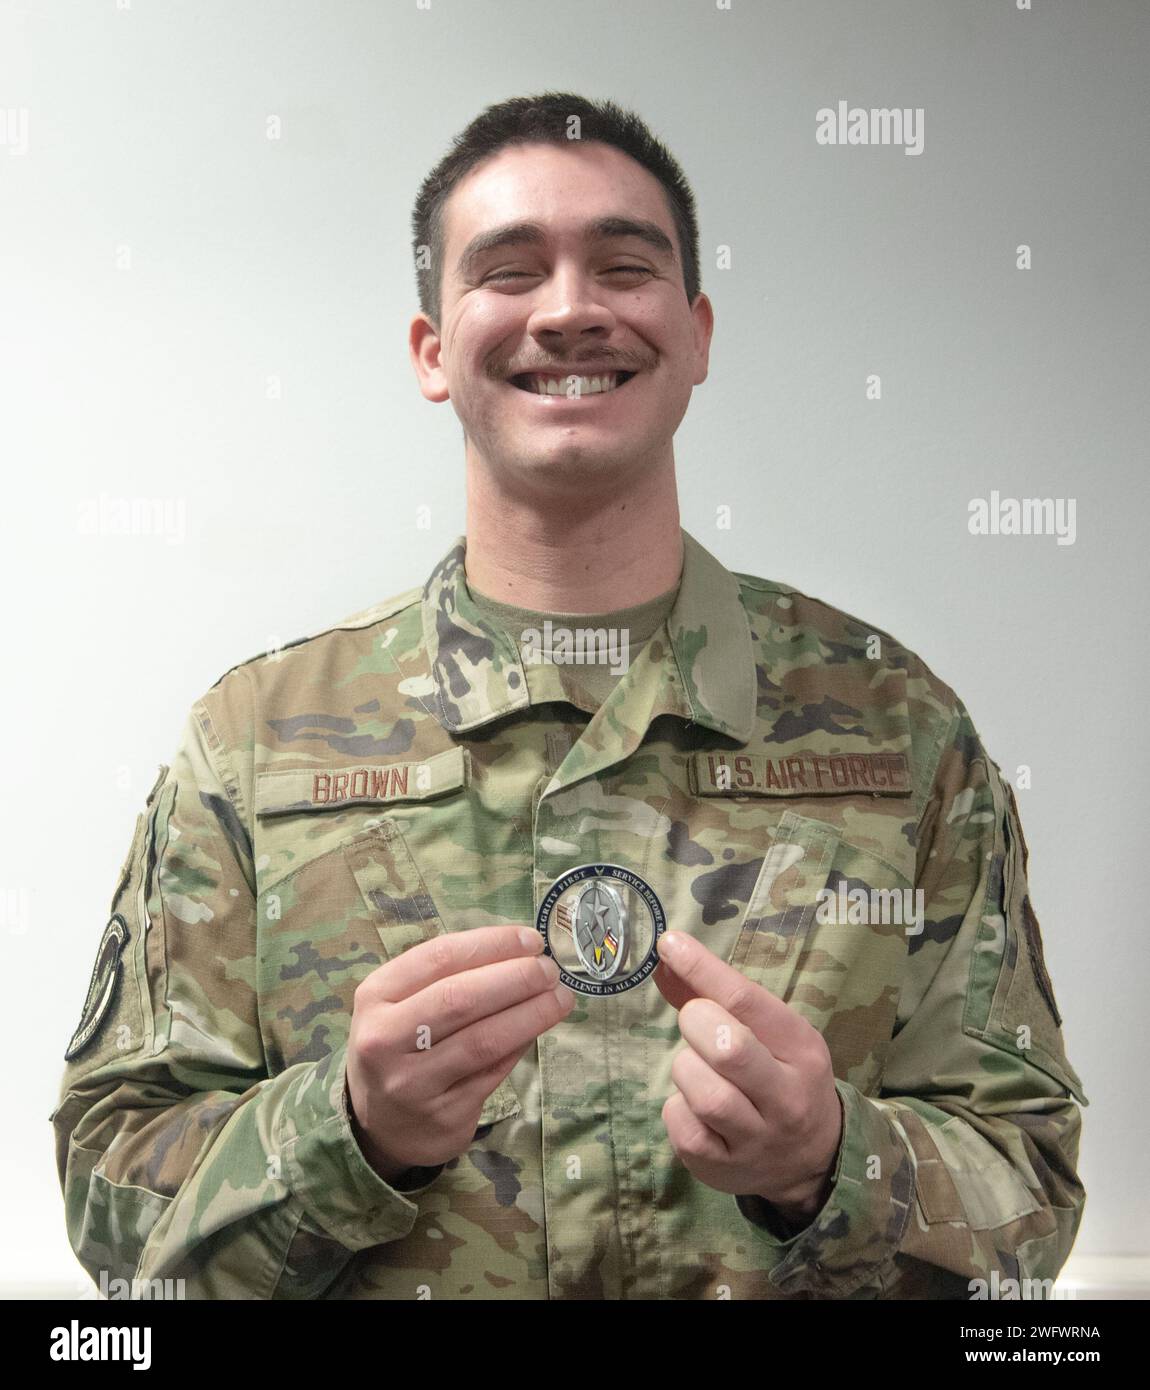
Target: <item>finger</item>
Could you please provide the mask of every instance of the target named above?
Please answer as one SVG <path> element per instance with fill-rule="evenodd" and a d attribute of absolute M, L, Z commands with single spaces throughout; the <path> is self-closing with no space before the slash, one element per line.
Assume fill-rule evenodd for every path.
<path fill-rule="evenodd" d="M 732 1083 L 763 1118 L 772 1115 L 776 1098 L 790 1095 L 792 1069 L 780 1062 L 771 1051 L 747 1026 L 710 999 L 699 998 L 689 1001 L 679 1012 L 679 1031 L 685 1042 L 717 1073 Z"/>
<path fill-rule="evenodd" d="M 696 1116 L 682 1093 L 676 1092 L 669 1097 L 662 1110 L 662 1118 L 670 1142 L 675 1152 L 689 1169 L 702 1165 L 721 1165 L 729 1161 L 729 1152 L 723 1139 Z"/>
<path fill-rule="evenodd" d="M 712 1000 L 745 1025 L 777 1056 L 785 1060 L 798 1051 L 804 1039 L 805 1020 L 782 1001 L 719 958 L 701 942 L 683 932 L 673 931 L 660 938 L 657 947 L 661 959 L 667 962 L 684 987 L 699 997 Z"/>
<path fill-rule="evenodd" d="M 532 1038 L 527 1044 L 509 1053 L 497 1063 L 483 1071 L 464 1078 L 447 1089 L 444 1098 L 451 1101 L 464 1099 L 469 1095 L 481 1100 L 486 1099 L 511 1073 L 520 1060 L 536 1047 L 536 1039 Z"/>
<path fill-rule="evenodd" d="M 677 1054 L 672 1065 L 672 1078 L 696 1118 L 707 1128 L 722 1138 L 729 1150 L 737 1150 L 762 1138 L 765 1120 L 744 1094 L 729 1080 L 717 1072 L 688 1044 Z"/>
<path fill-rule="evenodd" d="M 360 987 L 370 999 L 385 1002 L 400 1002 L 438 980 L 462 971 L 513 958 L 537 956 L 543 951 L 542 935 L 525 925 L 500 925 L 441 933 L 407 950 L 401 955 L 387 962 L 369 975 Z"/>
<path fill-rule="evenodd" d="M 439 1094 L 462 1080 L 498 1066 L 501 1059 L 532 1041 L 568 1015 L 575 1003 L 575 994 L 561 985 L 528 999 L 499 1013 L 484 1018 L 453 1034 L 416 1057 L 417 1063 L 413 1073 L 421 1095 Z"/>
<path fill-rule="evenodd" d="M 553 990 L 559 982 L 559 969 L 553 959 L 541 956 L 501 961 L 457 973 L 436 981 L 414 995 L 390 1007 L 384 1015 L 381 1026 L 402 1052 L 426 1051 L 480 1020 L 499 1013 L 540 993 Z M 488 1056 L 489 1065 L 496 1059 Z"/>
<path fill-rule="evenodd" d="M 663 996 L 677 1011 L 691 998 L 698 997 L 686 982 L 677 975 L 668 961 L 661 960 L 653 973 L 652 978 Z"/>

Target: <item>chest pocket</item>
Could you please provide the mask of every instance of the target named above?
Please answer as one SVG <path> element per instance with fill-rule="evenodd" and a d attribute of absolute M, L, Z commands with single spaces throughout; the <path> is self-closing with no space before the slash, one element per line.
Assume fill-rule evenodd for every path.
<path fill-rule="evenodd" d="M 910 940 L 919 930 L 911 881 L 884 859 L 845 840 L 837 827 L 787 810 L 781 817 L 764 857 L 728 962 L 801 1013 L 823 1033 L 835 1061 L 835 1072 L 866 1091 L 877 1085 L 891 1036 Z"/>
<path fill-rule="evenodd" d="M 763 859 L 729 963 L 784 1000 L 789 1000 L 799 959 L 819 902 L 818 892 L 826 887 L 840 838 L 836 828 L 789 812 L 784 813 Z"/>
<path fill-rule="evenodd" d="M 260 775 L 274 780 L 259 784 L 256 809 L 266 836 L 258 898 L 261 945 L 259 963 L 263 1036 L 271 1064 L 279 1070 L 302 1060 L 315 1060 L 347 1039 L 356 986 L 373 971 L 407 950 L 451 929 L 437 902 L 434 889 L 415 862 L 398 821 L 369 803 L 347 805 L 301 801 L 290 783 L 291 801 L 283 799 L 284 775 L 278 772 Z M 507 1079 L 487 1098 L 479 1124 L 492 1124 L 520 1112 L 519 1100 Z M 389 800 L 413 802 L 463 790 L 462 750 L 451 750 L 456 776 L 440 767 L 432 796 L 391 796 Z M 435 814 L 430 806 L 419 810 L 420 815 Z"/>

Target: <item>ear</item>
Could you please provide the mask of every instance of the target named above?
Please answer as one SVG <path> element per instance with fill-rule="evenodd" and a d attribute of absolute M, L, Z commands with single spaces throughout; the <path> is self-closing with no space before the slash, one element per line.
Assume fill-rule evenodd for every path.
<path fill-rule="evenodd" d="M 697 386 L 707 379 L 709 365 L 709 353 L 714 324 L 714 316 L 713 307 L 708 297 L 700 291 L 691 307 L 691 311 L 694 327 L 696 366 L 693 384 Z"/>
<path fill-rule="evenodd" d="M 409 336 L 409 349 L 421 392 L 426 399 L 438 403 L 446 401 L 450 396 L 441 362 L 441 342 L 438 331 L 430 319 L 421 312 L 412 320 Z"/>

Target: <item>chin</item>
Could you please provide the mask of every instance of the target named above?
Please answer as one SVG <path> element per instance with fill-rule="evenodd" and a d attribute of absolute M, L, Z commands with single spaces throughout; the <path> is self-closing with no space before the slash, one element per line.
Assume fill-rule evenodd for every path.
<path fill-rule="evenodd" d="M 524 454 L 517 451 L 517 464 L 523 469 L 536 475 L 551 473 L 558 477 L 571 475 L 585 480 L 598 474 L 616 475 L 631 463 L 631 454 L 623 454 L 616 450 L 589 447 L 582 444 L 572 443 L 568 445 L 559 444 L 540 452 Z"/>

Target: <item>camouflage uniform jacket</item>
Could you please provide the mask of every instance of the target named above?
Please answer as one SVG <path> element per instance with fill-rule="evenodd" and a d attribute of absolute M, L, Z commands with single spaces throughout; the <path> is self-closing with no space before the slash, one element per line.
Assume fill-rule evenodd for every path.
<path fill-rule="evenodd" d="M 188 1298 L 642 1298 L 967 1297 L 972 1278 L 1054 1278 L 1071 1247 L 1085 1199 L 1076 1171 L 1082 1087 L 1067 1059 L 1026 878 L 1027 854 L 1013 794 L 953 691 L 893 637 L 775 581 L 729 572 L 685 531 L 682 583 L 669 617 L 591 718 L 572 666 L 533 667 L 533 693 L 509 636 L 483 622 L 465 582 L 465 537 L 458 538 L 423 587 L 228 671 L 194 706 L 181 745 L 139 815 L 53 1119 L 71 1245 L 93 1278 L 184 1279 Z M 782 1227 L 762 1199 L 718 1193 L 695 1180 L 673 1154 L 660 1119 L 679 1038 L 675 1013 L 651 981 L 614 997 L 580 999 L 489 1098 L 470 1149 L 453 1161 L 388 1185 L 366 1164 L 348 1124 L 345 1053 L 354 989 L 379 964 L 437 933 L 532 920 L 551 882 L 577 863 L 623 864 L 655 887 L 669 921 L 791 1005 L 824 1034 L 846 1120 L 829 1199 L 805 1230 Z M 924 923 L 826 921 L 819 890 L 922 890 Z"/>

